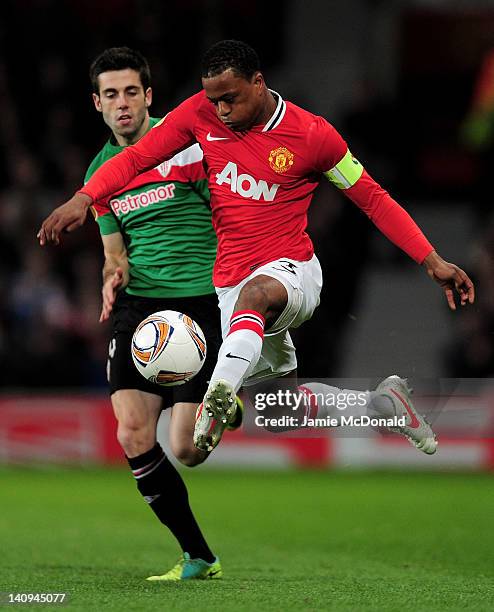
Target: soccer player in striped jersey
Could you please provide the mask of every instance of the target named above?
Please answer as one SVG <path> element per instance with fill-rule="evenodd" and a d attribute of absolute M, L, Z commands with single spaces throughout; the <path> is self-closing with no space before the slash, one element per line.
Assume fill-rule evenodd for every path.
<path fill-rule="evenodd" d="M 288 330 L 308 320 L 317 306 L 323 277 L 306 229 L 308 208 L 319 180 L 324 176 L 354 202 L 395 245 L 424 267 L 428 275 L 444 289 L 450 309 L 455 309 L 455 290 L 462 305 L 474 302 L 474 287 L 466 272 L 441 258 L 409 215 L 364 169 L 335 128 L 324 119 L 294 105 L 266 86 L 255 50 L 241 41 L 220 41 L 203 57 L 202 90 L 179 105 L 139 142 L 105 164 L 88 183 L 43 224 L 38 235 L 42 242 L 57 241 L 61 231 L 76 228 L 89 204 L 132 180 L 135 176 L 196 142 L 203 149 L 209 184 L 214 225 L 218 239 L 218 251 L 213 278 L 219 298 L 224 339 L 205 399 L 197 412 L 194 440 L 198 448 L 212 450 L 236 412 L 235 394 L 241 385 L 264 383 L 277 377 L 295 393 L 305 393 L 311 418 L 329 416 L 334 408 L 312 400 L 321 395 L 334 395 L 335 388 L 318 383 L 308 384 L 299 392 L 296 387 L 296 355 Z M 415 409 L 405 380 L 393 375 L 383 381 L 360 408 L 369 415 L 405 419 L 396 429 L 422 451 L 432 455 L 437 445 L 432 429 Z"/>
<path fill-rule="evenodd" d="M 113 192 L 94 201 L 92 209 L 100 230 L 105 256 L 103 275 L 101 323 L 112 317 L 112 332 L 107 369 L 112 403 L 118 423 L 117 435 L 137 484 L 138 489 L 159 520 L 171 530 L 183 550 L 183 557 L 173 569 L 161 576 L 151 576 L 149 580 L 172 580 L 221 577 L 221 566 L 205 540 L 190 508 L 185 484 L 157 441 L 156 430 L 161 410 L 171 406 L 170 429 L 170 446 L 175 455 L 184 465 L 193 466 L 205 461 L 208 452 L 195 448 L 192 441 L 196 411 L 214 366 L 221 339 L 217 300 L 211 278 L 217 243 L 212 226 L 207 181 L 202 164 L 203 155 L 199 145 L 195 144 L 165 162 L 153 167 Z M 140 53 L 125 47 L 108 49 L 95 59 L 90 69 L 94 104 L 113 134 L 93 160 L 86 174 L 86 182 L 100 166 L 146 134 L 159 120 L 149 116 L 152 95 L 149 64 Z M 186 313 L 199 323 L 206 336 L 208 350 L 206 362 L 198 375 L 186 385 L 168 388 L 152 384 L 139 374 L 132 362 L 130 346 L 133 333 L 138 324 L 151 313 L 168 309 Z"/>

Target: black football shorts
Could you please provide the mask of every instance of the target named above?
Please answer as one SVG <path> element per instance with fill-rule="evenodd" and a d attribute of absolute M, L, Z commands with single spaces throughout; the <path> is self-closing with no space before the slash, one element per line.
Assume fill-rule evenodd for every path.
<path fill-rule="evenodd" d="M 169 407 L 178 402 L 200 403 L 205 393 L 215 365 L 221 341 L 220 316 L 216 294 L 179 298 L 152 298 L 133 296 L 121 291 L 113 307 L 112 318 L 113 326 L 107 365 L 107 376 L 110 387 L 110 394 L 122 389 L 137 389 L 161 396 L 164 401 L 164 407 Z M 164 387 L 148 382 L 136 369 L 131 356 L 131 342 L 134 331 L 142 320 L 155 312 L 164 310 L 174 310 L 188 315 L 198 323 L 205 335 L 207 346 L 206 360 L 199 373 L 191 380 L 183 385 L 172 387 Z"/>

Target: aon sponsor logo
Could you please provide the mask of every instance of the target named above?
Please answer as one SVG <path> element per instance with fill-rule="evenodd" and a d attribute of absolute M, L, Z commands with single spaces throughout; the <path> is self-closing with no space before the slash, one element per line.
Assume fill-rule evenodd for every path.
<path fill-rule="evenodd" d="M 273 201 L 280 184 L 275 184 L 269 185 L 263 180 L 258 181 L 253 177 L 247 174 L 242 174 L 238 175 L 237 165 L 233 162 L 228 162 L 222 172 L 216 175 L 216 183 L 219 185 L 225 184 L 230 185 L 231 193 L 236 193 L 245 198 L 250 198 L 257 200 Z"/>

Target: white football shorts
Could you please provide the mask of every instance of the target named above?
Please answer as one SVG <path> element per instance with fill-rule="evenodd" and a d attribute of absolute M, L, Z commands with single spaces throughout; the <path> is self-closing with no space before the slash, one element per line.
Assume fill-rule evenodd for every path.
<path fill-rule="evenodd" d="M 320 294 L 322 286 L 322 273 L 320 264 L 315 254 L 310 261 L 301 262 L 286 258 L 282 258 L 264 265 L 258 268 L 236 286 L 230 287 L 216 288 L 221 314 L 221 322 L 223 338 L 225 338 L 229 330 L 229 322 L 242 287 L 250 280 L 260 275 L 265 275 L 273 277 L 283 284 L 288 294 L 288 299 L 286 307 L 274 324 L 265 332 L 261 356 L 251 375 L 244 382 L 244 386 L 252 385 L 264 380 L 285 375 L 297 368 L 296 352 L 288 330 L 299 326 L 305 321 L 310 319 L 315 309 L 320 304 Z"/>

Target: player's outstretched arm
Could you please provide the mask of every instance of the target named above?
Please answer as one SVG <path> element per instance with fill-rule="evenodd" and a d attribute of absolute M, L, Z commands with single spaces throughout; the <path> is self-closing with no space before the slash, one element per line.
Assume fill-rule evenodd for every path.
<path fill-rule="evenodd" d="M 40 229 L 37 234 L 37 237 L 41 246 L 50 243 L 59 245 L 60 239 L 60 235 L 63 230 L 69 232 L 79 227 L 83 224 L 86 218 L 87 212 L 92 200 L 88 195 L 77 192 L 72 198 L 62 205 L 53 210 L 51 214 L 43 221 Z"/>
<path fill-rule="evenodd" d="M 455 264 L 447 262 L 440 257 L 435 250 L 433 251 L 424 259 L 423 264 L 430 278 L 438 283 L 444 290 L 449 306 L 451 310 L 456 310 L 455 291 L 459 296 L 461 305 L 463 306 L 468 303 L 473 304 L 475 297 L 475 293 L 474 284 L 466 273 Z"/>
<path fill-rule="evenodd" d="M 327 179 L 344 192 L 373 222 L 386 237 L 418 263 L 423 263 L 429 276 L 443 288 L 450 308 L 456 311 L 455 292 L 459 295 L 461 305 L 474 302 L 475 295 L 473 282 L 464 271 L 454 264 L 447 262 L 440 257 L 411 217 L 381 186 L 372 179 L 360 163 L 351 153 L 346 143 L 336 130 L 321 118 L 317 129 L 311 131 L 313 138 L 317 137 L 323 142 L 319 147 L 319 158 L 315 167 L 325 175 Z"/>
<path fill-rule="evenodd" d="M 195 135 L 192 129 L 196 119 L 196 108 L 204 98 L 203 92 L 189 98 L 171 112 L 136 143 L 127 147 L 98 168 L 81 190 L 63 205 L 54 210 L 44 222 L 37 235 L 41 246 L 50 243 L 59 244 L 61 231 L 71 231 L 82 225 L 86 217 L 87 209 L 91 203 L 100 201 L 128 185 L 137 175 L 155 167 L 161 162 L 169 159 L 195 142 Z"/>

